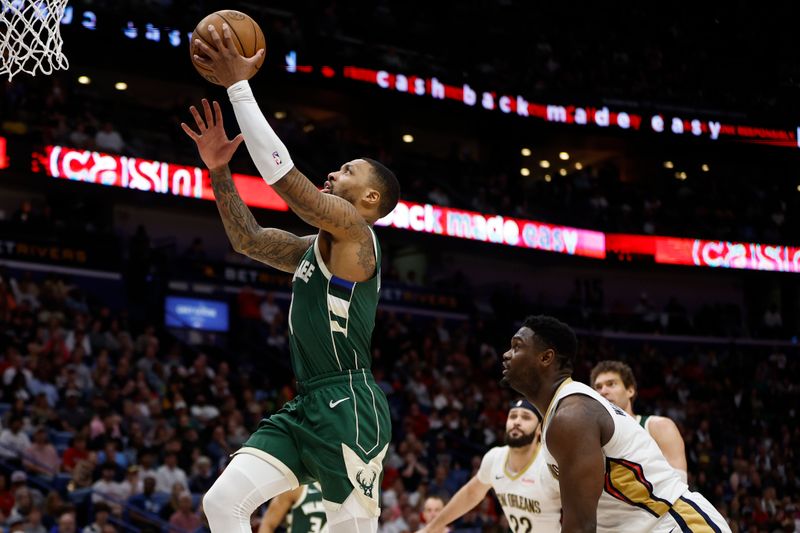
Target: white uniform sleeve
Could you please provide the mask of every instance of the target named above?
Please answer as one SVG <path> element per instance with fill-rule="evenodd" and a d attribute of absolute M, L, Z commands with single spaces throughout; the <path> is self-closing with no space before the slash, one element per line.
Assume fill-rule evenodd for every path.
<path fill-rule="evenodd" d="M 476 477 L 477 477 L 480 482 L 489 485 L 492 481 L 492 472 L 494 465 L 501 450 L 501 448 L 495 447 L 485 454 L 482 460 Z"/>
<path fill-rule="evenodd" d="M 247 80 L 242 80 L 230 86 L 227 91 L 230 100 L 249 153 L 255 165 L 266 182 L 271 185 L 286 175 L 294 166 L 286 147 L 271 127 L 262 113 L 257 103 Z"/>

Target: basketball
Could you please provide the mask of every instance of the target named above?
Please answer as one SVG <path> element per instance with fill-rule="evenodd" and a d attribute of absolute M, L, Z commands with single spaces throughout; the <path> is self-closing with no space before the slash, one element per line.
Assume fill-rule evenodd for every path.
<path fill-rule="evenodd" d="M 230 28 L 233 41 L 239 53 L 248 58 L 253 56 L 260 48 L 266 48 L 265 37 L 259 25 L 247 14 L 234 10 L 220 10 L 205 17 L 196 26 L 192 34 L 190 46 L 190 57 L 195 68 L 204 78 L 213 83 L 220 84 L 211 71 L 195 61 L 193 55 L 197 53 L 193 44 L 195 39 L 200 39 L 212 48 L 215 48 L 208 26 L 213 25 L 220 37 L 224 39 L 222 28 L 223 23 L 227 23 Z M 247 78 L 251 78 L 260 68 L 263 63 L 263 56 Z"/>

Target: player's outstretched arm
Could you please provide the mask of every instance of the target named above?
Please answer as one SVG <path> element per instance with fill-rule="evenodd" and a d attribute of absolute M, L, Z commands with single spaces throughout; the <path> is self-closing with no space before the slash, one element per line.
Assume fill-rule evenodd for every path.
<path fill-rule="evenodd" d="M 477 477 L 474 477 L 454 495 L 437 516 L 418 533 L 443 533 L 447 525 L 453 523 L 472 509 L 476 507 L 485 497 L 492 485 L 482 483 Z"/>
<path fill-rule="evenodd" d="M 303 489 L 302 486 L 294 490 L 285 492 L 277 496 L 271 500 L 265 513 L 262 518 L 258 531 L 258 533 L 274 533 L 281 524 L 289 511 L 296 501 Z"/>
<path fill-rule="evenodd" d="M 190 110 L 195 120 L 197 132 L 183 122 L 181 127 L 197 145 L 201 158 L 209 169 L 216 202 L 228 237 L 235 250 L 283 271 L 294 272 L 301 258 L 313 242 L 314 236 L 299 237 L 283 230 L 260 227 L 249 209 L 242 200 L 234 184 L 228 164 L 235 151 L 244 138 L 240 135 L 229 141 L 225 132 L 219 102 L 213 102 L 214 113 L 208 101 L 203 99 L 204 118 L 193 105 Z"/>
<path fill-rule="evenodd" d="M 670 465 L 681 473 L 685 483 L 687 480 L 687 463 L 684 442 L 677 426 L 671 419 L 666 417 L 655 416 L 650 418 L 649 427 L 651 435 L 656 442 Z"/>
<path fill-rule="evenodd" d="M 287 148 L 274 131 L 261 111 L 247 80 L 250 70 L 247 59 L 240 55 L 233 42 L 232 35 L 227 24 L 223 24 L 223 36 L 219 35 L 212 25 L 209 30 L 214 44 L 213 48 L 200 41 L 196 42 L 194 47 L 205 55 L 194 58 L 213 72 L 215 76 L 226 88 L 249 153 L 260 174 L 305 222 L 330 233 L 337 239 L 356 242 L 372 239 L 367 224 L 351 203 L 339 197 L 323 193 L 294 166 Z"/>
<path fill-rule="evenodd" d="M 594 400 L 587 397 L 575 395 L 563 399 L 547 431 L 547 447 L 558 464 L 558 475 L 562 504 L 562 533 L 596 532 L 596 514 L 598 502 L 603 489 L 605 468 L 604 457 L 602 452 L 601 431 L 598 422 L 603 415 L 612 423 L 607 412 Z"/>
<path fill-rule="evenodd" d="M 229 170 L 226 166 L 223 170 L 210 171 L 211 179 L 216 201 L 226 232 L 234 250 L 282 271 L 293 273 L 305 253 L 313 243 L 315 235 L 301 237 L 286 231 L 274 228 L 264 228 L 259 226 L 248 207 L 244 204 L 235 187 Z"/>

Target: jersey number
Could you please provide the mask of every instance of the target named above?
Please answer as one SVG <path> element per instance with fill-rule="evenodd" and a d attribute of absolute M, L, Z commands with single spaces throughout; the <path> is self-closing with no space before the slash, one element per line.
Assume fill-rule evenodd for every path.
<path fill-rule="evenodd" d="M 509 515 L 509 520 L 512 532 L 515 533 L 530 533 L 532 528 L 532 524 L 528 517 L 523 516 L 521 517 L 517 517 L 513 515 Z"/>
<path fill-rule="evenodd" d="M 327 533 L 328 529 L 327 524 L 323 525 L 323 519 L 318 517 L 309 517 L 310 523 L 308 533 Z"/>

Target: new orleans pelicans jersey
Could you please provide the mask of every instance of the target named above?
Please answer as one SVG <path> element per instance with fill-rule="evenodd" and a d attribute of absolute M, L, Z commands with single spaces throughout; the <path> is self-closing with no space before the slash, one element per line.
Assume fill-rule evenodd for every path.
<path fill-rule="evenodd" d="M 321 257 L 317 238 L 301 260 L 294 274 L 292 284 L 292 300 L 289 312 L 289 337 L 291 360 L 297 380 L 302 382 L 321 375 L 370 368 L 371 362 L 370 345 L 379 297 L 381 252 L 374 232 L 370 227 L 376 258 L 376 274 L 365 282 L 351 282 L 331 274 Z"/>
<path fill-rule="evenodd" d="M 540 448 L 536 453 L 531 462 L 517 474 L 510 473 L 506 468 L 509 450 L 508 446 L 492 448 L 483 458 L 477 476 L 482 483 L 491 485 L 494 490 L 513 533 L 556 533 L 560 531 L 561 506 L 558 483 L 547 471 L 547 466 Z"/>
<path fill-rule="evenodd" d="M 624 411 L 606 400 L 590 386 L 567 379 L 558 388 L 545 415 L 543 425 L 542 451 L 552 476 L 558 478 L 558 466 L 546 446 L 547 433 L 554 409 L 566 397 L 577 393 L 594 399 L 607 410 L 614 424 L 614 431 L 610 439 L 602 448 L 605 458 L 605 484 L 597 507 L 597 532 L 624 532 L 629 533 L 648 532 L 669 524 L 677 531 L 719 533 L 723 531 L 730 531 L 722 518 L 709 502 L 699 494 L 690 492 L 678 473 L 667 462 L 655 441 L 638 422 Z"/>
<path fill-rule="evenodd" d="M 326 516 L 321 489 L 318 483 L 303 486 L 303 490 L 297 501 L 292 507 L 287 519 L 288 525 L 287 533 L 327 533 Z"/>

